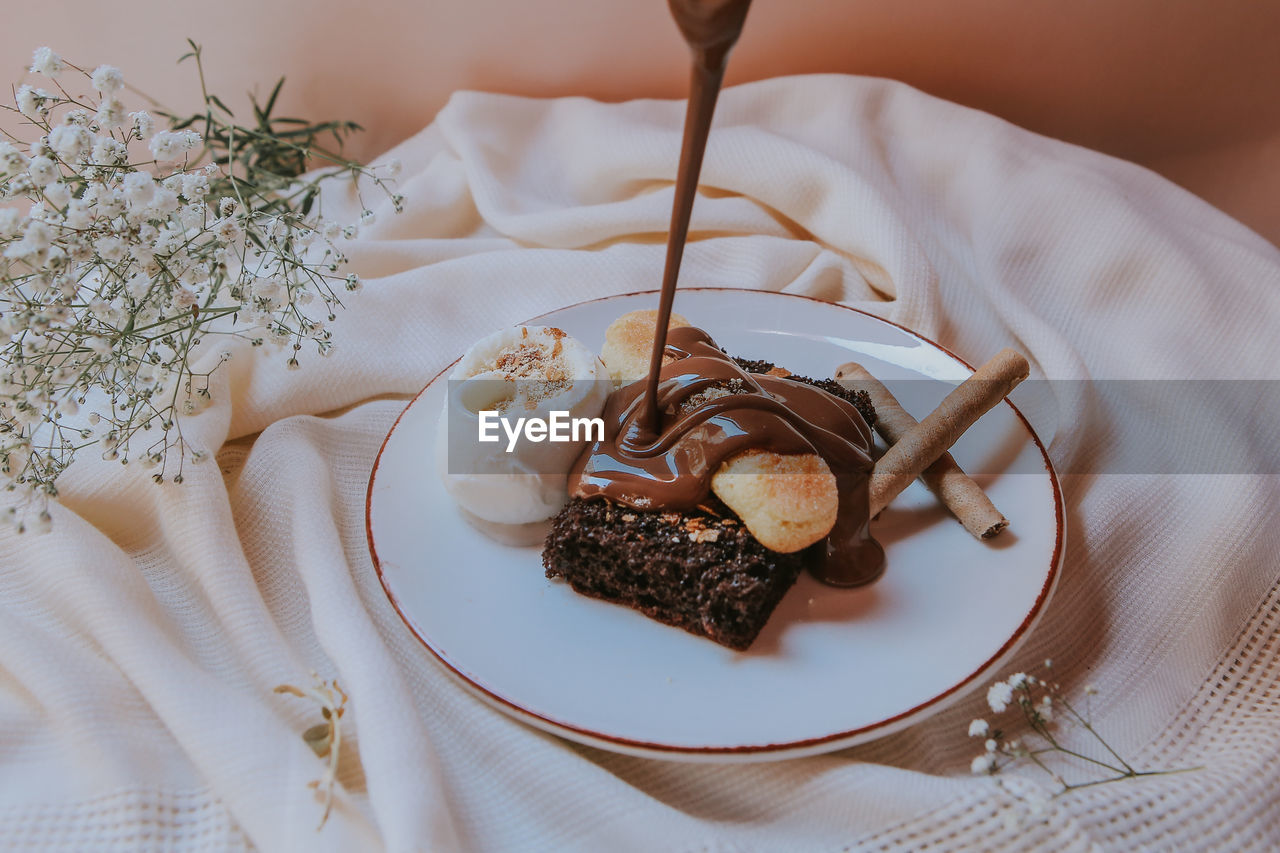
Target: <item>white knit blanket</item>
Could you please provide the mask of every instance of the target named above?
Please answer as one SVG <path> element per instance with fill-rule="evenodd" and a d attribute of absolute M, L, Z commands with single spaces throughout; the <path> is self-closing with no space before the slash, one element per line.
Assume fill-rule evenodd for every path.
<path fill-rule="evenodd" d="M 1142 767 L 1199 769 L 1087 788 L 1041 801 L 1054 787 L 1035 767 L 1012 772 L 1003 787 L 970 774 L 969 720 L 986 712 L 982 695 L 876 743 L 819 757 L 745 766 L 690 765 L 611 755 L 532 730 L 475 701 L 431 660 L 389 606 L 372 568 L 363 525 L 367 479 L 380 444 L 408 397 L 473 341 L 496 328 L 584 299 L 658 286 L 684 105 L 672 102 L 601 103 L 458 93 L 431 126 L 390 153 L 404 162 L 405 214 L 367 193 L 379 218 L 351 244 L 352 267 L 367 283 L 334 325 L 338 352 L 288 372 L 283 354 L 244 349 L 218 375 L 212 407 L 189 422 L 189 435 L 218 451 L 216 464 L 189 467 L 184 485 L 156 487 L 142 471 L 84 457 L 69 471 L 49 535 L 0 534 L 0 846 L 22 849 L 509 850 L 834 851 L 848 849 L 1275 849 L 1280 846 L 1280 524 L 1280 480 L 1268 463 L 1261 474 L 1115 472 L 1089 462 L 1111 428 L 1084 393 L 1054 431 L 1054 457 L 1063 461 L 1069 539 L 1061 585 L 1013 668 L 1049 658 L 1068 697 L 1095 683 L 1094 723 Z M 774 80 L 725 91 L 708 151 L 682 282 L 789 291 L 853 305 L 919 331 L 973 362 L 1008 344 L 1030 355 L 1038 376 L 1074 379 L 1280 378 L 1280 251 L 1210 206 L 1140 167 L 1047 139 L 889 81 L 822 75 Z M 315 706 L 271 691 L 280 682 L 306 684 L 313 669 L 350 693 L 336 810 L 322 831 L 311 781 L 323 767 L 298 735 L 319 718 Z M 1242 435 L 1275 426 L 1274 410 L 1225 424 Z M 1187 412 L 1159 404 L 1141 417 L 1156 430 Z M 352 196 L 328 213 L 353 221 L 362 207 Z"/>

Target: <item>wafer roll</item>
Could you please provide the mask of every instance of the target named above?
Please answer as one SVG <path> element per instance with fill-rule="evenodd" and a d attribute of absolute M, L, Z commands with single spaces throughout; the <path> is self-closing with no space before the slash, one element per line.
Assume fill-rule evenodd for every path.
<path fill-rule="evenodd" d="M 901 437 L 876 463 L 870 479 L 870 515 L 875 516 L 929 466 L 943 455 L 977 419 L 996 405 L 1029 375 L 1029 364 L 1023 356 L 1010 349 L 1005 349 L 979 368 L 974 374 L 954 389 L 931 414 L 915 426 L 908 429 Z"/>
<path fill-rule="evenodd" d="M 973 536 L 983 539 L 991 538 L 1008 526 L 1008 522 L 977 483 L 967 476 L 947 451 L 923 471 L 920 478 Z M 891 446 L 919 424 L 900 404 L 890 391 L 866 369 L 856 362 L 849 362 L 836 369 L 835 378 L 867 392 L 875 408 L 877 419 L 875 428 Z"/>

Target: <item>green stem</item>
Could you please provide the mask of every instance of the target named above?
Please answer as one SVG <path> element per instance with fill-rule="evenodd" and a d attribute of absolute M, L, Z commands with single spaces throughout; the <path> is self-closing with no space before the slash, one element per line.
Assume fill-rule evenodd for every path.
<path fill-rule="evenodd" d="M 1059 701 L 1092 736 L 1130 773 L 1135 773 L 1134 769 L 1097 733 L 1087 719 L 1081 716 L 1065 698 L 1061 698 Z"/>

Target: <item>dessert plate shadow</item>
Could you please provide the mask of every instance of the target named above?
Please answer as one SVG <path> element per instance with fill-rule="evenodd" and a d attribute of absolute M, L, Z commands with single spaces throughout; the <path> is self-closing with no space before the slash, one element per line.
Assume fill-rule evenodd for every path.
<path fill-rule="evenodd" d="M 851 746 L 897 731 L 949 705 L 995 676 L 1037 622 L 1055 585 L 1064 552 L 1064 516 L 1061 490 L 1045 449 L 1023 417 L 1008 400 L 986 414 L 952 450 L 1010 520 L 1010 529 L 989 544 L 973 539 L 917 481 L 871 525 L 888 554 L 885 576 L 866 588 L 836 590 L 802 574 L 748 652 L 735 652 L 617 605 L 575 594 L 563 581 L 544 578 L 539 547 L 511 547 L 488 539 L 464 521 L 442 487 L 430 451 L 446 390 L 445 371 L 408 404 L 383 443 L 369 482 L 366 516 L 370 551 L 382 586 L 401 618 L 432 656 L 465 687 L 490 705 L 539 728 L 588 745 L 629 754 L 690 761 L 759 761 L 815 754 Z M 675 308 L 733 355 L 769 360 L 804 375 L 824 378 L 849 359 L 859 361 L 902 395 L 904 406 L 919 418 L 972 370 L 960 358 L 909 330 L 848 307 L 775 292 L 690 288 L 677 291 Z M 607 325 L 626 311 L 657 307 L 656 291 L 612 297 L 570 306 L 530 321 L 560 327 L 599 353 Z"/>

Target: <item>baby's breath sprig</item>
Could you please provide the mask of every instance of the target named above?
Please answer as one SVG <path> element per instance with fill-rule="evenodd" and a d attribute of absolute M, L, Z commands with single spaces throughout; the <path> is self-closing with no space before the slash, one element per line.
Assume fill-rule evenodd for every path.
<path fill-rule="evenodd" d="M 984 739 L 984 751 L 972 760 L 971 769 L 974 774 L 995 774 L 1018 761 L 1028 761 L 1043 770 L 1059 787 L 1057 794 L 1105 783 L 1141 777 L 1177 773 L 1199 768 L 1184 768 L 1172 770 L 1138 770 L 1112 747 L 1095 728 L 1091 720 L 1091 700 L 1098 690 L 1091 684 L 1084 688 L 1085 710 L 1082 714 L 1063 694 L 1060 684 L 1044 675 L 1052 670 L 1052 660 L 1045 660 L 1041 676 L 1020 672 L 990 686 L 987 693 L 988 706 L 996 716 L 1015 710 L 1030 731 L 1020 737 L 1011 737 L 1002 729 L 981 718 L 971 721 L 968 736 Z M 1080 780 L 1068 782 L 1063 772 L 1046 759 L 1052 754 L 1063 756 L 1088 773 Z M 1062 739 L 1062 728 L 1082 730 L 1094 748 L 1067 746 Z"/>
<path fill-rule="evenodd" d="M 313 686 L 305 688 L 284 684 L 274 687 L 274 692 L 289 694 L 316 702 L 320 707 L 324 721 L 308 728 L 302 735 L 303 739 L 318 757 L 328 759 L 325 772 L 321 779 L 313 781 L 308 785 L 322 795 L 323 811 L 317 830 L 322 829 L 331 811 L 334 786 L 336 782 L 342 737 L 341 720 L 349 697 L 334 680 L 328 682 L 321 680 L 316 672 L 312 672 Z"/>
<path fill-rule="evenodd" d="M 312 122 L 301 118 L 274 116 L 276 104 L 286 78 L 280 77 L 263 104 L 250 95 L 253 122 L 242 126 L 222 100 L 208 90 L 205 79 L 202 47 L 188 38 L 189 51 L 178 60 L 195 62 L 203 99 L 203 110 L 183 116 L 160 109 L 173 130 L 198 129 L 208 160 L 221 168 L 219 178 L 210 184 L 210 200 L 232 197 L 240 204 L 262 212 L 308 216 L 319 200 L 322 183 L 336 176 L 347 175 L 352 179 L 358 198 L 362 201 L 360 177 L 385 194 L 399 213 L 405 199 L 393 190 L 400 165 L 394 161 L 379 170 L 372 170 L 342 154 L 343 144 L 354 133 L 363 129 L 353 121 Z M 371 224 L 374 213 L 362 202 L 361 224 Z M 303 174 L 316 167 L 321 167 L 310 174 Z"/>
<path fill-rule="evenodd" d="M 203 110 L 184 119 L 162 110 L 170 125 L 160 131 L 148 111 L 126 112 L 123 73 L 108 64 L 87 72 L 44 47 L 35 51 L 30 71 L 48 82 L 14 89 L 14 105 L 0 108 L 21 115 L 34 140 L 7 133 L 0 140 L 0 483 L 23 498 L 5 514 L 20 529 L 48 529 L 59 476 L 80 452 L 94 446 L 108 460 L 140 463 L 156 482 L 182 482 L 185 464 L 207 460 L 211 450 L 189 441 L 182 424 L 212 403 L 211 375 L 234 354 L 214 342 L 239 340 L 282 348 L 288 368 L 299 367 L 306 347 L 324 357 L 335 351 L 330 329 L 344 291 L 358 291 L 360 278 L 341 269 L 346 260 L 340 245 L 373 217 L 367 210 L 359 222 L 337 223 L 322 217 L 321 189 L 336 176 L 363 180 L 388 196 L 398 211 L 404 200 L 392 190 L 397 163 L 371 169 L 340 155 L 341 142 L 359 127 L 349 122 L 313 122 L 272 116 L 282 80 L 264 106 L 254 103 L 255 124 L 237 126 L 229 109 L 205 88 L 200 46 L 191 43 L 203 94 Z M 323 137 L 333 138 L 337 152 L 319 144 Z"/>

